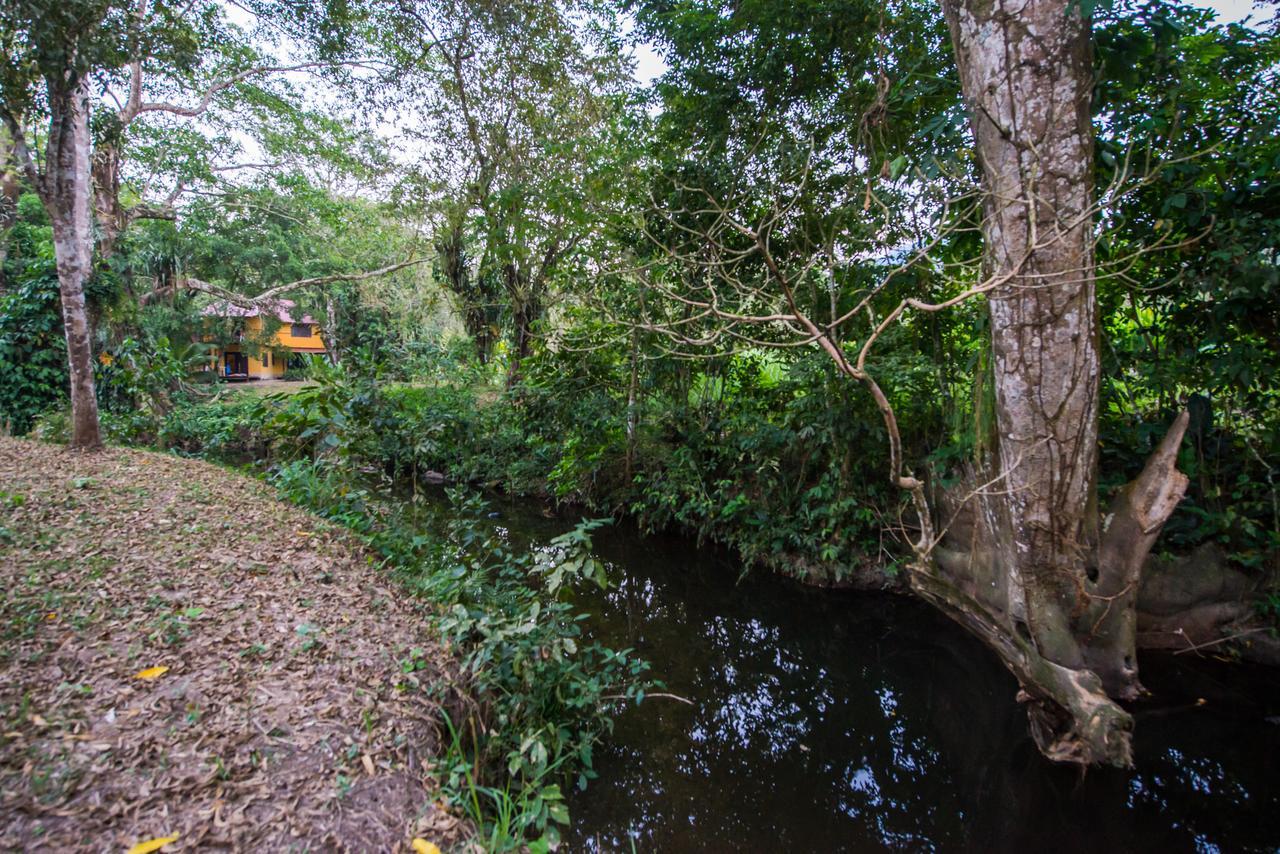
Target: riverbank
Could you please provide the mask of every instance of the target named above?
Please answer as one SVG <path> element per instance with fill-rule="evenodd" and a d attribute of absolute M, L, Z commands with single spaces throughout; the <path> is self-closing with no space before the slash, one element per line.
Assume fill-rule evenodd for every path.
<path fill-rule="evenodd" d="M 738 555 L 744 566 L 773 572 L 819 587 L 906 592 L 901 564 L 906 557 L 899 524 L 901 494 L 888 497 L 880 474 L 840 477 L 845 486 L 823 478 L 810 488 L 783 473 L 760 444 L 765 433 L 779 441 L 777 429 L 749 420 L 725 426 L 719 443 L 672 424 L 639 432 L 631 455 L 617 434 L 602 433 L 589 444 L 574 432 L 583 420 L 531 395 L 487 398 L 471 387 L 371 383 L 358 375 L 336 374 L 294 396 L 264 399 L 259 406 L 243 400 L 211 402 L 174 411 L 155 433 L 160 441 L 181 452 L 233 459 L 336 458 L 363 472 L 381 471 L 389 481 L 416 490 L 418 483 L 443 481 L 537 500 L 546 509 L 630 519 L 647 532 L 671 531 L 724 546 Z M 1228 540 L 1178 536 L 1149 561 L 1137 599 L 1137 640 L 1139 647 L 1224 655 L 1280 665 L 1280 601 L 1278 553 L 1230 549 Z M 1202 511 L 1188 498 L 1178 524 Z"/>
<path fill-rule="evenodd" d="M 453 684 L 457 665 L 427 621 L 430 606 L 399 591 L 353 538 L 317 517 L 281 502 L 267 485 L 203 462 L 120 448 L 82 457 L 51 445 L 0 437 L 0 583 L 7 589 L 0 612 L 0 848 L 102 850 L 178 835 L 168 850 L 185 848 L 404 850 L 415 835 L 446 845 L 467 835 L 464 823 L 440 808 L 431 762 L 442 752 L 439 698 L 449 692 L 421 690 Z"/>

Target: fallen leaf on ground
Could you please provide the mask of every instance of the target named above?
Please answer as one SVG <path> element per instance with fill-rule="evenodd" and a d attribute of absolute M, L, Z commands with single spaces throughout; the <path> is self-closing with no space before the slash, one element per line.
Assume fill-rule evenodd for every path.
<path fill-rule="evenodd" d="M 0 850 L 132 850 L 163 854 L 190 847 L 213 851 L 331 850 L 338 839 L 351 851 L 415 851 L 404 843 L 420 837 L 445 850 L 471 834 L 470 826 L 431 804 L 438 787 L 416 770 L 442 747 L 433 723 L 399 700 L 400 661 L 409 647 L 421 649 L 423 683 L 454 684 L 457 665 L 419 613 L 420 604 L 400 592 L 355 540 L 318 530 L 319 519 L 281 501 L 268 485 L 197 460 L 112 448 L 90 456 L 69 455 L 61 448 L 0 436 L 0 485 L 29 500 L 0 514 L 16 537 L 0 543 L 0 626 L 25 626 L 0 654 L 0 697 L 31 697 L 0 723 Z M 277 626 L 291 642 L 294 626 L 306 624 L 321 638 L 320 626 L 341 626 L 343 642 L 315 646 L 306 657 L 277 660 Z M 359 790 L 334 810 L 334 745 L 355 745 Z M 67 501 L 69 479 L 94 476 L 95 513 Z M 246 527 L 243 507 L 270 508 Z M 245 706 L 268 714 L 247 728 Z M 205 494 L 222 496 L 216 504 L 196 500 Z M 368 753 L 372 777 L 360 758 Z"/>
<path fill-rule="evenodd" d="M 127 854 L 151 854 L 151 852 L 159 851 L 165 846 L 175 841 L 179 838 L 179 834 L 174 834 L 164 837 L 159 837 L 137 843 L 128 849 Z"/>
<path fill-rule="evenodd" d="M 170 669 L 166 666 L 157 666 L 142 670 L 135 674 L 134 678 L 145 680 L 152 680 L 161 676 Z"/>
<path fill-rule="evenodd" d="M 441 854 L 441 849 L 436 845 L 421 838 L 415 838 L 412 842 L 412 849 L 419 854 Z"/>

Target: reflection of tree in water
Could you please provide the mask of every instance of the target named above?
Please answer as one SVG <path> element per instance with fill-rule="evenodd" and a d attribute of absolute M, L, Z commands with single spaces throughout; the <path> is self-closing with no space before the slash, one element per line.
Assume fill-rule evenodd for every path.
<path fill-rule="evenodd" d="M 695 699 L 695 707 L 658 699 L 623 713 L 614 736 L 597 757 L 601 777 L 574 800 L 570 849 L 629 850 L 628 830 L 641 850 L 734 850 L 754 839 L 781 850 L 1021 850 L 1249 848 L 1280 837 L 1275 801 L 1258 748 L 1276 758 L 1276 733 L 1262 729 L 1263 744 L 1240 738 L 1231 725 L 1196 714 L 1153 712 L 1138 740 L 1138 773 L 1091 772 L 1083 782 L 1073 771 L 1048 766 L 1027 739 L 1025 718 L 1012 700 L 1016 685 L 982 647 L 917 603 L 891 597 L 841 596 L 756 578 L 734 586 L 734 576 L 708 569 L 706 555 L 616 534 L 601 544 L 602 553 L 630 569 L 620 586 L 589 605 L 596 633 L 610 645 L 635 647 L 672 692 Z M 1257 827 L 1240 829 L 1242 808 Z"/>
<path fill-rule="evenodd" d="M 596 840 L 603 849 L 626 847 L 622 834 L 628 826 L 653 846 L 731 848 L 730 840 L 757 838 L 798 849 L 829 848 L 833 842 L 919 847 L 963 838 L 960 811 L 952 786 L 920 786 L 920 780 L 947 780 L 948 774 L 918 717 L 927 713 L 932 688 L 896 663 L 882 644 L 896 645 L 889 625 L 877 616 L 856 625 L 833 621 L 833 615 L 773 602 L 770 590 L 670 571 L 650 579 L 629 578 L 607 598 L 608 643 L 635 646 L 653 661 L 656 675 L 675 693 L 698 699 L 695 708 L 655 701 L 623 717 L 612 746 L 604 748 L 598 765 L 605 776 L 582 797 L 577 818 L 610 827 L 611 836 Z M 830 627 L 829 635 L 812 631 L 815 619 Z M 589 816 L 609 816 L 604 822 L 593 822 Z M 819 597 L 799 597 L 817 605 Z"/>
<path fill-rule="evenodd" d="M 1092 770 L 1082 781 L 1076 771 L 1047 764 L 1027 738 L 1025 716 L 1013 701 L 1016 684 L 982 646 L 928 608 L 910 599 L 808 590 L 764 576 L 735 583 L 739 567 L 678 539 L 637 537 L 623 529 L 597 535 L 597 546 L 619 586 L 582 598 L 592 634 L 611 647 L 631 647 L 653 664 L 653 675 L 696 706 L 655 698 L 620 715 L 614 735 L 597 750 L 598 779 L 572 798 L 568 850 L 630 851 L 629 830 L 639 851 L 732 850 L 761 846 L 784 851 L 880 850 L 1067 851 L 1275 851 L 1280 840 L 1280 727 L 1263 721 L 1280 713 L 1280 686 L 1274 673 L 1217 668 L 1178 656 L 1144 658 L 1144 681 L 1157 698 L 1137 708 L 1136 771 Z M 504 506 L 501 525 L 513 549 L 536 547 L 569 526 Z"/>

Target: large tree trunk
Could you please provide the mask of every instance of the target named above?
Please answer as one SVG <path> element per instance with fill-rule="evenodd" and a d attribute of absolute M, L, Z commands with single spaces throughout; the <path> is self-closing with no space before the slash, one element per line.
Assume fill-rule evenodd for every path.
<path fill-rule="evenodd" d="M 72 415 L 71 448 L 91 450 L 101 446 L 90 333 L 84 289 L 91 274 L 94 240 L 91 211 L 92 200 L 89 115 L 90 109 L 88 81 L 82 77 L 74 86 L 50 86 L 50 135 L 47 147 L 47 174 L 44 187 L 45 203 L 51 217 L 65 333 L 69 360 Z"/>
<path fill-rule="evenodd" d="M 523 364 L 531 355 L 535 337 L 534 324 L 542 318 L 543 307 L 537 283 L 529 281 L 529 277 L 514 264 L 508 264 L 504 269 L 507 294 L 512 316 L 512 346 L 509 356 L 507 388 L 514 387 L 522 377 Z"/>
<path fill-rule="evenodd" d="M 458 297 L 464 326 L 473 343 L 477 360 L 482 365 L 488 364 L 491 358 L 494 341 L 493 298 L 485 284 L 484 276 L 473 276 L 465 255 L 464 233 L 461 224 L 453 224 L 436 244 L 446 285 Z"/>
<path fill-rule="evenodd" d="M 953 505 L 946 543 L 936 550 L 937 574 L 919 574 L 916 589 L 986 640 L 1021 682 L 1036 740 L 1049 758 L 1085 764 L 1129 764 L 1132 719 L 1112 698 L 1131 699 L 1140 691 L 1134 650 L 1135 602 L 1140 571 L 1153 541 L 1185 489 L 1185 478 L 1173 468 L 1186 420 L 1181 417 L 1143 475 L 1123 493 L 1105 526 L 1100 526 L 1096 492 L 1099 362 L 1093 251 L 1093 155 L 1090 98 L 1092 83 L 1089 23 L 1073 0 L 943 0 L 984 181 L 985 274 L 994 285 L 988 296 L 992 335 L 992 371 L 997 435 L 993 457 L 980 462 L 962 509 Z"/>

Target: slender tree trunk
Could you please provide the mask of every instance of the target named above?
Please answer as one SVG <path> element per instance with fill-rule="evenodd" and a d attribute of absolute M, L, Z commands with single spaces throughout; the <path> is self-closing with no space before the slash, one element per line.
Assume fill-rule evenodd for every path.
<path fill-rule="evenodd" d="M 90 332 L 84 289 L 91 274 L 94 240 L 91 211 L 92 195 L 90 156 L 89 92 L 87 79 L 81 78 L 74 86 L 50 87 L 51 120 L 44 202 L 52 220 L 56 264 L 59 280 L 65 337 L 68 351 L 72 416 L 71 448 L 91 451 L 101 447 Z"/>
<path fill-rule="evenodd" d="M 630 344 L 630 365 L 625 430 L 626 436 L 625 469 L 624 474 L 629 483 L 632 478 L 637 437 L 639 402 L 638 392 L 639 382 L 639 331 L 636 327 L 632 332 Z"/>
<path fill-rule="evenodd" d="M 120 158 L 118 146 L 113 141 L 101 141 L 94 149 L 91 164 L 91 173 L 94 191 L 92 197 L 98 229 L 97 238 L 97 249 L 101 258 L 113 255 L 116 244 L 126 225 L 126 219 L 120 200 Z"/>
<path fill-rule="evenodd" d="M 1130 764 L 1132 719 L 1112 698 L 1131 699 L 1140 691 L 1134 652 L 1135 602 L 1140 572 L 1151 546 L 1185 489 L 1185 478 L 1173 468 L 1186 419 L 1180 418 L 1145 471 L 1114 506 L 1105 535 L 1100 529 L 1097 497 L 1099 378 L 1100 369 L 1093 255 L 1093 139 L 1091 121 L 1092 62 L 1089 23 L 1073 0 L 943 0 L 984 182 L 985 275 L 998 285 L 988 295 L 992 334 L 992 374 L 997 434 L 995 453 L 980 463 L 963 517 L 954 507 L 945 545 L 934 552 L 941 574 L 919 576 L 913 583 L 922 594 L 987 641 L 1021 682 L 1036 741 L 1049 758 L 1083 764 Z"/>
<path fill-rule="evenodd" d="M 17 219 L 17 204 L 20 193 L 20 187 L 16 164 L 14 163 L 12 145 L 5 130 L 0 126 L 0 294 L 7 289 L 4 267 L 8 253 L 10 231 Z"/>
<path fill-rule="evenodd" d="M 337 330 L 337 315 L 335 301 L 330 293 L 326 298 L 326 322 L 324 340 L 328 358 L 331 364 L 335 366 L 340 365 L 340 355 Z"/>

